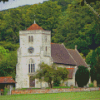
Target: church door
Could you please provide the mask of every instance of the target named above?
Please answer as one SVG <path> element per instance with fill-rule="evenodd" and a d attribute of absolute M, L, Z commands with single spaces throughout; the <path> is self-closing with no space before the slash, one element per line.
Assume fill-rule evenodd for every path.
<path fill-rule="evenodd" d="M 30 76 L 30 87 L 35 87 L 35 78 L 34 80 L 32 76 Z"/>

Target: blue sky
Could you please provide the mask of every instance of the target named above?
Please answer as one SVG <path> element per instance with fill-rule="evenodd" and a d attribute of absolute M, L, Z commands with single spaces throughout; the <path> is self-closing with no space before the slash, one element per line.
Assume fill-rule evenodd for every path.
<path fill-rule="evenodd" d="M 30 5 L 38 3 L 42 3 L 44 1 L 48 1 L 46 0 L 8 0 L 10 1 L 3 3 L 4 2 L 0 2 L 0 11 L 7 9 L 13 8 L 24 5 L 28 5 L 26 4 Z"/>

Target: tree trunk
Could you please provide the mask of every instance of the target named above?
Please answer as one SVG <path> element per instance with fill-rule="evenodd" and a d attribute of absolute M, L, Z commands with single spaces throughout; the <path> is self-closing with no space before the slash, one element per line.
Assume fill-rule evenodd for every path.
<path fill-rule="evenodd" d="M 52 83 L 50 81 L 50 88 L 52 88 Z"/>

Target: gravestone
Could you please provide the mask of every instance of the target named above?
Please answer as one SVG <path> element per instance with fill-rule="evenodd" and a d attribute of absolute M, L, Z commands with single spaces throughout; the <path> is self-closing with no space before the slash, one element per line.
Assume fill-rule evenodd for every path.
<path fill-rule="evenodd" d="M 94 87 L 97 87 L 97 81 L 95 79 L 93 82 Z"/>

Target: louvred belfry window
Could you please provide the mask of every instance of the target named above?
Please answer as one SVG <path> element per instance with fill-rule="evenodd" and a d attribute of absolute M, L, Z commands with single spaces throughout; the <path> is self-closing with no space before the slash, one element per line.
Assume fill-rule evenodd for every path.
<path fill-rule="evenodd" d="M 29 37 L 29 43 L 30 41 L 30 35 Z"/>
<path fill-rule="evenodd" d="M 31 42 L 33 42 L 33 36 L 31 36 Z"/>
<path fill-rule="evenodd" d="M 29 37 L 28 41 L 31 42 L 33 42 L 33 36 L 29 36 Z"/>

